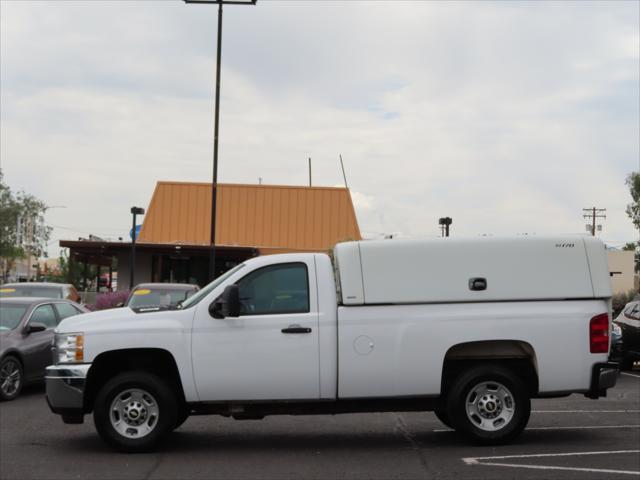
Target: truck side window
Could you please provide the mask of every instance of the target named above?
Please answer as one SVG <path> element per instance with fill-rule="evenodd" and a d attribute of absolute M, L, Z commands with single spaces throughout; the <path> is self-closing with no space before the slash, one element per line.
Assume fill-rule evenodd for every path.
<path fill-rule="evenodd" d="M 307 266 L 303 263 L 292 263 L 288 264 L 272 265 L 253 271 L 238 282 L 241 305 L 241 315 L 259 315 L 297 313 L 306 313 L 310 311 L 309 302 L 309 288 Z"/>

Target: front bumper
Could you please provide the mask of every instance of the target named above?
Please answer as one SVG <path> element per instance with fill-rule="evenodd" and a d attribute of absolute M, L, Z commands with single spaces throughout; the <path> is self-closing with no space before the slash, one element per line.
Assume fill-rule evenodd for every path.
<path fill-rule="evenodd" d="M 608 362 L 606 363 L 598 363 L 593 366 L 592 372 L 591 385 L 589 391 L 585 393 L 585 396 L 589 398 L 595 399 L 606 396 L 606 390 L 615 386 L 617 380 L 619 369 L 618 363 Z"/>
<path fill-rule="evenodd" d="M 68 365 L 59 365 L 47 367 L 45 377 L 47 402 L 53 413 L 60 414 L 65 423 L 82 423 L 84 415 L 84 393 L 87 375 L 92 364 L 70 364 Z"/>

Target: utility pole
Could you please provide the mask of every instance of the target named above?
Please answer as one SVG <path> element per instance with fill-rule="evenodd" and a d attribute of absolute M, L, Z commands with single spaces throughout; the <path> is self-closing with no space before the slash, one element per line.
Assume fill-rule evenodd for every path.
<path fill-rule="evenodd" d="M 606 208 L 599 208 L 594 207 L 590 208 L 583 208 L 583 218 L 591 220 L 591 225 L 586 225 L 587 230 L 590 231 L 591 235 L 594 236 L 596 235 L 596 219 L 601 218 L 606 219 Z M 597 226 L 601 229 L 601 225 Z"/>

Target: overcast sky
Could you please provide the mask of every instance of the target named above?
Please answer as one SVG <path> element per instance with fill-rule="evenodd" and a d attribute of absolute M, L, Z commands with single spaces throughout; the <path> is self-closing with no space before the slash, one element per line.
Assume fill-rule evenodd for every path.
<path fill-rule="evenodd" d="M 601 237 L 613 246 L 639 238 L 624 210 L 630 199 L 624 177 L 640 163 L 640 2 L 484 2 L 282 1 L 260 0 L 257 6 L 228 6 L 224 18 L 219 182 L 307 184 L 307 158 L 312 156 L 314 185 L 341 185 L 340 153 L 343 157 L 362 232 L 369 237 L 391 232 L 414 237 L 439 236 L 438 217 L 452 216 L 452 235 L 584 233 L 583 207 L 607 208 Z M 10 188 L 30 192 L 51 205 L 67 206 L 47 211 L 47 221 L 55 227 L 49 254 L 58 255 L 57 240 L 93 234 L 112 239 L 129 234 L 131 205 L 147 207 L 157 180 L 210 181 L 212 165 L 213 95 L 217 7 L 171 1 L 95 1 L 45 2 L 0 0 L 1 166 Z"/>

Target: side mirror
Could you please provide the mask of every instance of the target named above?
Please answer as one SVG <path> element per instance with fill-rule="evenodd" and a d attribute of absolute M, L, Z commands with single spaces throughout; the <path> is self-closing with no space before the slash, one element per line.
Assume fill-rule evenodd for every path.
<path fill-rule="evenodd" d="M 228 285 L 220 297 L 209 306 L 209 312 L 212 317 L 218 319 L 222 319 L 228 317 L 239 317 L 240 313 L 239 286 L 235 285 Z"/>
<path fill-rule="evenodd" d="M 124 302 L 118 302 L 118 303 L 113 306 L 117 308 L 124 307 Z"/>
<path fill-rule="evenodd" d="M 44 325 L 44 324 L 36 322 L 30 322 L 27 326 L 25 330 L 26 335 L 33 333 L 44 331 L 48 328 Z"/>

